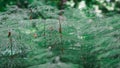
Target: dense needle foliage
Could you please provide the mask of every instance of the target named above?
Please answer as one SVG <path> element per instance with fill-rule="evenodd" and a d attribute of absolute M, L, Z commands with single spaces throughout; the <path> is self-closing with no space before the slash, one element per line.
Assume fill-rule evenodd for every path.
<path fill-rule="evenodd" d="M 61 10 L 57 9 L 57 7 L 45 3 L 44 0 L 35 0 L 29 5 L 29 9 L 27 8 L 19 8 L 16 6 L 10 6 L 7 11 L 3 12 L 0 13 L 0 68 L 119 68 L 120 66 L 120 23 L 119 14 L 112 15 L 111 17 L 106 16 L 100 17 L 95 16 L 95 14 L 89 13 L 93 10 L 86 10 L 86 12 L 82 11 L 78 9 L 69 7 L 62 10 L 65 14 L 60 14 Z"/>

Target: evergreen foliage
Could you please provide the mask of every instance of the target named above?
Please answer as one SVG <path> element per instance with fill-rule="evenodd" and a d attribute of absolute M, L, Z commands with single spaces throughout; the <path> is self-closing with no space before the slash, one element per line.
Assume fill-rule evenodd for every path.
<path fill-rule="evenodd" d="M 62 11 L 60 10 L 55 7 L 50 5 L 46 5 L 43 1 L 35 0 L 34 2 L 29 5 L 30 10 L 28 9 L 22 9 L 15 6 L 11 6 L 6 12 L 1 12 L 0 15 L 0 68 L 109 68 L 119 68 L 120 66 L 120 22 L 119 15 L 114 15 L 110 17 L 102 17 L 102 18 L 94 16 L 94 14 L 90 14 L 89 17 L 85 15 L 88 12 L 82 12 L 78 9 L 72 8 L 68 8 L 64 9 L 64 13 L 61 17 L 60 14 L 58 14 Z"/>

